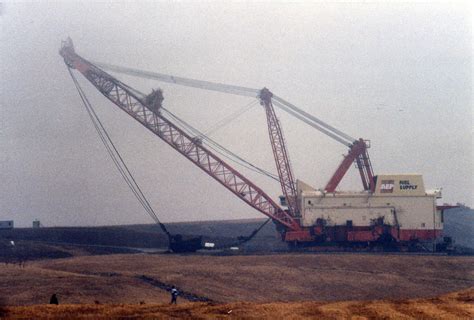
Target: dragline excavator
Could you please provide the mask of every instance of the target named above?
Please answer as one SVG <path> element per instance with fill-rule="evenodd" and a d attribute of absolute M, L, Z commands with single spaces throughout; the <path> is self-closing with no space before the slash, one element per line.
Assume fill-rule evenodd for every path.
<path fill-rule="evenodd" d="M 424 188 L 422 176 L 418 174 L 408 174 L 374 175 L 368 152 L 369 140 L 355 139 L 275 95 L 267 87 L 260 90 L 185 78 L 88 61 L 76 53 L 72 41 L 64 41 L 59 52 L 69 69 L 76 69 L 110 101 L 148 129 L 243 201 L 272 220 L 281 236 L 290 246 L 329 243 L 341 245 L 375 245 L 404 246 L 438 239 L 442 232 L 442 211 L 436 208 L 436 199 L 442 197 L 439 191 L 427 192 Z M 265 110 L 270 141 L 283 195 L 279 205 L 260 188 L 216 154 L 204 143 L 179 126 L 167 113 L 162 105 L 163 97 L 161 90 L 157 90 L 146 96 L 107 73 L 103 69 L 115 72 L 186 86 L 257 98 Z M 276 116 L 274 105 L 348 147 L 348 152 L 324 188 L 316 189 L 294 177 L 280 123 Z M 349 192 L 336 191 L 340 182 L 353 163 L 360 173 L 363 191 Z"/>

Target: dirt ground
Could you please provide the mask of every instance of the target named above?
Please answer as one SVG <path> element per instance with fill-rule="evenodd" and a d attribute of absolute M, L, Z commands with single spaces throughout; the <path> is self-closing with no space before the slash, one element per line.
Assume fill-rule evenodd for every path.
<path fill-rule="evenodd" d="M 156 303 L 168 303 L 169 297 L 166 286 L 176 285 L 181 292 L 188 294 L 180 298 L 181 302 L 203 299 L 217 303 L 246 302 L 272 303 L 277 302 L 328 301 L 427 298 L 474 287 L 474 257 L 354 254 L 292 254 L 253 256 L 221 256 L 146 254 L 87 256 L 30 262 L 23 268 L 16 265 L 0 265 L 0 298 L 4 305 L 26 305 L 46 303 L 52 293 L 57 293 L 62 304 L 91 303 L 95 302 L 119 304 Z"/>
<path fill-rule="evenodd" d="M 392 300 L 333 302 L 326 303 L 320 302 L 262 303 L 248 303 L 238 302 L 225 304 L 207 303 L 186 303 L 175 306 L 171 306 L 163 304 L 139 305 L 61 305 L 57 306 L 43 305 L 16 307 L 7 307 L 0 311 L 0 315 L 8 319 L 115 319 L 119 318 L 136 319 L 221 319 L 229 318 L 240 319 L 472 319 L 474 315 L 474 290 L 470 289 L 430 299 Z"/>
<path fill-rule="evenodd" d="M 158 290 L 140 281 L 127 277 L 116 277 L 113 273 L 97 275 L 89 274 L 85 269 L 83 273 L 74 273 L 66 271 L 50 270 L 26 264 L 24 269 L 16 265 L 0 266 L 0 305 L 23 305 L 48 303 L 50 296 L 54 293 L 58 294 L 61 302 L 73 304 L 82 303 L 93 303 L 97 301 L 104 303 L 115 303 L 119 302 L 136 303 L 143 301 L 149 303 L 168 300 L 168 295 L 166 291 Z"/>

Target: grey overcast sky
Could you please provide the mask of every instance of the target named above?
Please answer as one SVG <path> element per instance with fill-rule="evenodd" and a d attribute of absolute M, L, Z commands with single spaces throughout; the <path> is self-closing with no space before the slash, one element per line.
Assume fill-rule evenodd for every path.
<path fill-rule="evenodd" d="M 443 188 L 443 202 L 474 204 L 473 171 L 472 46 L 472 8 L 462 3 L 382 3 L 254 2 L 96 2 L 80 1 L 15 3 L 7 1 L 2 3 L 0 21 L 1 112 L 0 143 L 0 220 L 14 219 L 17 226 L 30 226 L 32 220 L 39 219 L 46 226 L 75 225 L 107 225 L 151 222 L 122 180 L 102 146 L 89 120 L 58 51 L 62 40 L 69 36 L 73 39 L 77 52 L 88 59 L 187 77 L 258 88 L 266 86 L 278 95 L 352 136 L 371 139 L 371 159 L 376 173 L 423 173 L 426 189 Z M 79 75 L 82 85 L 131 169 L 163 221 L 180 221 L 261 217 L 259 213 L 246 205 L 164 143 L 111 104 Z M 284 130 L 295 175 L 316 188 L 323 187 L 347 151 L 344 146 L 277 109 Z M 117 75 L 123 81 L 143 92 L 159 87 L 165 91 L 165 106 L 201 130 L 207 130 L 221 119 L 251 103 L 252 99 L 171 86 L 147 80 Z M 211 136 L 241 156 L 270 171 L 275 172 L 263 109 L 258 104 Z M 237 167 L 276 199 L 280 193 L 278 183 Z M 341 185 L 340 190 L 361 190 L 356 170 L 352 169 Z"/>

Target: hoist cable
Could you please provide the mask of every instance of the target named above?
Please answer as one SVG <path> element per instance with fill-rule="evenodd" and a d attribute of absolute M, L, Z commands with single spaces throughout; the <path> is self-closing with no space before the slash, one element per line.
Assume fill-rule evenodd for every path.
<path fill-rule="evenodd" d="M 166 228 L 160 221 L 148 200 L 142 191 L 119 152 L 112 141 L 108 133 L 100 120 L 91 104 L 70 69 L 68 67 L 68 70 L 72 78 L 81 99 L 95 128 L 109 155 L 110 156 L 119 172 L 139 202 L 150 216 L 169 237 L 170 235 Z"/>
<path fill-rule="evenodd" d="M 93 111 L 93 109 L 91 109 L 91 105 L 84 93 L 77 82 L 78 81 L 74 81 L 77 89 L 82 100 L 94 127 L 96 130 L 108 153 L 119 171 L 119 172 L 133 192 L 137 198 L 144 207 L 147 212 L 151 212 L 149 208 L 143 200 L 139 195 L 125 172 L 123 167 L 120 163 L 119 160 L 111 147 L 110 142 L 107 141 L 107 138 L 103 132 L 103 130 L 100 125 L 100 124 L 97 120 L 97 115 Z M 74 78 L 73 80 L 78 80 Z"/>
<path fill-rule="evenodd" d="M 161 228 L 171 241 L 172 236 L 161 222 L 144 194 L 132 174 L 125 162 L 99 118 L 92 105 L 82 89 L 79 83 L 73 74 L 70 68 L 68 66 L 68 71 L 74 83 L 80 97 L 92 123 L 114 164 L 132 192 L 148 214 Z M 237 242 L 230 246 L 240 245 L 249 241 L 272 219 L 270 218 L 257 228 L 248 236 L 239 236 Z M 180 122 L 186 126 L 188 131 L 196 133 L 199 133 L 199 131 L 186 123 L 185 121 L 180 119 L 169 111 L 164 110 L 169 114 L 174 117 Z M 228 150 L 216 143 L 215 144 L 245 162 L 247 162 Z M 254 167 L 264 172 L 264 170 L 257 167 Z M 275 179 L 271 174 L 267 173 L 271 177 Z"/>
<path fill-rule="evenodd" d="M 218 130 L 227 125 L 231 122 L 237 119 L 246 112 L 253 108 L 257 102 L 257 100 L 253 100 L 241 109 L 229 115 L 228 115 L 217 122 L 203 133 L 205 136 L 209 136 L 214 133 Z"/>
<path fill-rule="evenodd" d="M 185 121 L 169 111 L 163 107 L 160 109 L 164 111 L 177 122 L 181 123 L 181 128 L 191 135 L 201 138 L 207 142 L 209 142 L 207 146 L 224 157 L 248 169 L 268 177 L 279 182 L 280 181 L 277 175 L 271 173 L 253 164 L 234 153 L 221 145 L 212 139 L 206 136 L 200 131 L 193 127 Z"/>
<path fill-rule="evenodd" d="M 213 82 L 180 77 L 125 67 L 103 63 L 95 62 L 98 66 L 111 71 L 142 78 L 152 79 L 160 81 L 179 85 L 207 90 L 233 94 L 237 95 L 257 98 L 260 93 L 259 89 L 245 87 Z M 332 138 L 339 142 L 348 146 L 352 144 L 356 139 L 330 125 L 310 114 L 281 98 L 273 94 L 274 104 L 286 112 Z"/>

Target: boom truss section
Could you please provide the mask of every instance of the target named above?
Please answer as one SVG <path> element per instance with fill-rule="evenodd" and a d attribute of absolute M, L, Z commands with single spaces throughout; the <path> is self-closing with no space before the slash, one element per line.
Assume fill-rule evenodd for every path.
<path fill-rule="evenodd" d="M 261 104 L 265 107 L 269 135 L 276 165 L 282 190 L 286 198 L 286 201 L 291 215 L 295 217 L 299 215 L 296 187 L 295 186 L 293 173 L 291 167 L 287 150 L 285 144 L 285 142 L 281 127 L 272 104 L 272 98 L 273 94 L 266 88 L 261 90 L 260 94 Z"/>
<path fill-rule="evenodd" d="M 294 218 L 282 209 L 263 191 L 249 180 L 201 144 L 199 140 L 188 135 L 166 118 L 158 111 L 153 112 L 154 106 L 149 106 L 133 92 L 134 90 L 81 57 L 75 53 L 72 41 L 69 40 L 63 43 L 60 53 L 68 67 L 78 69 L 100 92 L 117 106 L 124 111 L 208 174 L 249 205 L 288 229 L 294 231 L 300 230 L 300 226 Z"/>

